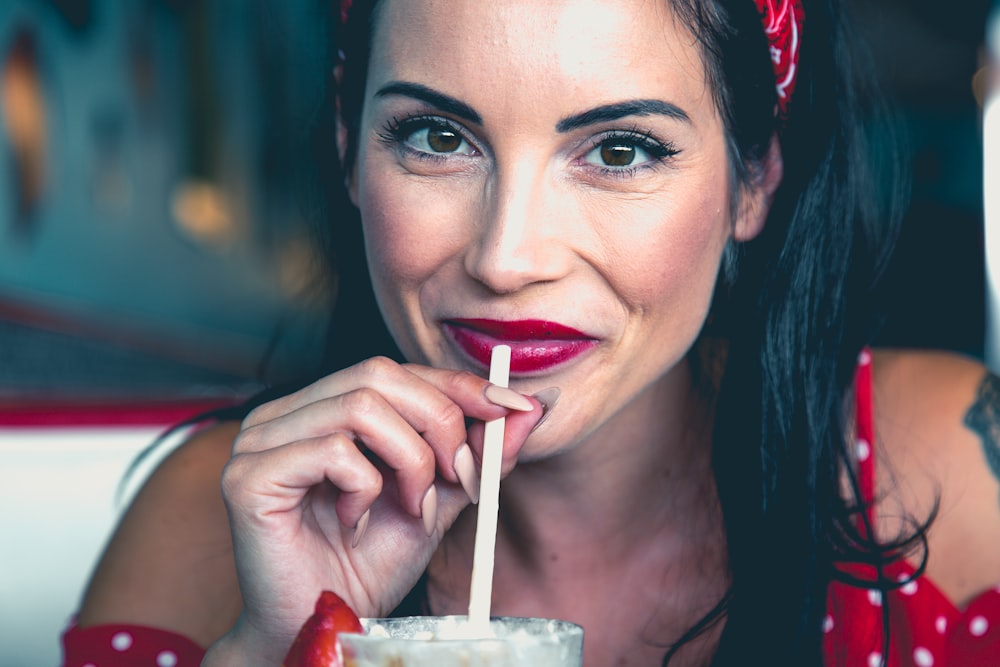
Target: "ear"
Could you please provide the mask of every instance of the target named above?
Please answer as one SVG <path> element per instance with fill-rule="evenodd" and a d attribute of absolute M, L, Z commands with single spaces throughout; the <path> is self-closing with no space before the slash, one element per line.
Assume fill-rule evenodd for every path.
<path fill-rule="evenodd" d="M 774 195 L 783 178 L 783 159 L 779 140 L 776 132 L 771 139 L 766 153 L 756 165 L 751 183 L 744 189 L 739 214 L 734 226 L 733 233 L 734 240 L 740 242 L 752 240 L 763 230 Z"/>
<path fill-rule="evenodd" d="M 339 64 L 334 67 L 333 75 L 337 92 L 335 99 L 335 138 L 340 164 L 344 166 L 349 142 L 348 128 L 342 117 L 340 90 L 343 74 L 343 65 Z M 351 201 L 357 206 L 358 197 L 357 192 L 357 168 L 356 160 L 349 173 L 345 173 L 344 183 Z"/>

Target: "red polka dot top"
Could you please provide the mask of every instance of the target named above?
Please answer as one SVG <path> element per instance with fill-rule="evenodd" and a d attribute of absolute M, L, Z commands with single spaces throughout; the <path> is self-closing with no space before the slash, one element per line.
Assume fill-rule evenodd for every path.
<path fill-rule="evenodd" d="M 984 591 L 963 610 L 958 609 L 926 576 L 916 577 L 914 568 L 904 561 L 895 561 L 885 569 L 886 576 L 903 584 L 899 587 L 883 592 L 833 581 L 828 590 L 828 611 L 824 621 L 824 654 L 827 667 L 935 667 L 952 666 L 985 667 L 1000 664 L 1000 587 Z M 866 349 L 860 357 L 856 378 L 857 413 L 856 452 L 859 482 L 867 505 L 875 496 L 875 472 L 871 355 Z M 873 570 L 844 567 L 846 572 L 872 580 Z M 884 646 L 883 605 L 888 610 L 889 644 Z"/>
<path fill-rule="evenodd" d="M 189 639 L 179 634 L 151 627 L 124 624 L 102 625 L 81 629 L 73 623 L 63 636 L 64 667 L 199 667 L 206 651 Z"/>

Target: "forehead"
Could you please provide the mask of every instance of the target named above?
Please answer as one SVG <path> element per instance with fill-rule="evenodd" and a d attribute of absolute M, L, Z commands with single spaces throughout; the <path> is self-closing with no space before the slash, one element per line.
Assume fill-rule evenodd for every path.
<path fill-rule="evenodd" d="M 382 0 L 372 47 L 371 84 L 397 79 L 426 83 L 463 99 L 473 100 L 479 95 L 491 94 L 492 103 L 498 103 L 497 94 L 510 103 L 527 104 L 532 97 L 550 104 L 553 97 L 586 106 L 633 97 L 669 97 L 675 102 L 685 99 L 691 104 L 712 104 L 698 43 L 671 11 L 669 0 Z"/>

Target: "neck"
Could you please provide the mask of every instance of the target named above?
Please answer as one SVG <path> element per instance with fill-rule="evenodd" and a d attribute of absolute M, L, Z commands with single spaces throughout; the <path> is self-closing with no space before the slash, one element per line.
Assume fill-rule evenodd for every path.
<path fill-rule="evenodd" d="M 647 389 L 584 442 L 554 457 L 520 466 L 503 482 L 501 502 L 502 535 L 511 538 L 511 546 L 528 559 L 544 556 L 537 564 L 545 564 L 554 548 L 573 549 L 584 532 L 588 543 L 605 545 L 604 549 L 581 550 L 596 557 L 617 558 L 616 551 L 633 552 L 636 545 L 653 540 L 660 542 L 667 535 L 681 529 L 716 504 L 711 464 L 711 435 L 707 404 L 692 388 L 686 366 Z"/>

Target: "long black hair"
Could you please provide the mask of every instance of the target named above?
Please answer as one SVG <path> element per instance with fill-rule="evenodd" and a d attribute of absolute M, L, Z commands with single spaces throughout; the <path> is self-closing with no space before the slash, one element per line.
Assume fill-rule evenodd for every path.
<path fill-rule="evenodd" d="M 923 541 L 923 527 L 896 543 L 881 545 L 869 539 L 861 493 L 853 473 L 851 397 L 859 352 L 873 340 L 879 325 L 880 281 L 900 225 L 907 186 L 905 171 L 893 149 L 894 123 L 867 74 L 871 69 L 848 22 L 846 8 L 837 0 L 806 1 L 797 84 L 787 118 L 761 117 L 761 111 L 774 108 L 773 82 L 748 63 L 767 54 L 755 8 L 749 0 L 721 0 L 708 12 L 701 3 L 675 0 L 704 44 L 708 68 L 718 73 L 720 106 L 740 162 L 760 159 L 762 142 L 777 131 L 784 161 L 784 178 L 774 198 L 763 234 L 740 248 L 735 278 L 722 282 L 715 304 L 712 332 L 727 341 L 725 369 L 718 396 L 713 450 L 715 475 L 725 522 L 732 586 L 720 609 L 727 621 L 715 662 L 732 665 L 749 655 L 765 656 L 773 664 L 821 665 L 821 628 L 830 580 L 841 578 L 838 563 L 857 561 L 873 564 L 880 573 L 886 561 Z M 864 585 L 885 588 L 896 585 L 880 578 Z M 840 488 L 846 475 L 851 492 L 843 499 Z"/>
<path fill-rule="evenodd" d="M 704 339 L 723 339 L 724 369 L 718 388 L 713 448 L 714 471 L 725 524 L 731 584 L 728 594 L 665 655 L 664 665 L 679 647 L 718 621 L 726 622 L 713 664 L 743 664 L 749 654 L 774 664 L 821 665 L 821 628 L 829 582 L 841 576 L 836 564 L 851 561 L 882 565 L 923 540 L 925 524 L 896 543 L 881 545 L 871 540 L 848 445 L 853 439 L 849 405 L 858 354 L 873 340 L 879 323 L 880 281 L 898 230 L 906 191 L 905 170 L 892 150 L 894 127 L 872 84 L 841 0 L 803 0 L 805 11 L 797 84 L 786 117 L 775 116 L 776 91 L 767 43 L 754 0 L 670 0 L 674 11 L 700 43 L 713 92 L 727 132 L 734 206 L 741 186 L 753 182 L 773 136 L 778 135 L 785 169 L 763 232 L 754 241 L 728 247 Z M 401 358 L 380 317 L 367 272 L 358 212 L 347 199 L 343 175 L 353 166 L 377 0 L 356 0 L 347 23 L 332 22 L 332 53 L 344 66 L 339 86 L 331 86 L 317 146 L 328 212 L 321 233 L 338 284 L 328 353 L 317 374 L 338 369 L 377 354 Z M 335 96 L 350 139 L 344 163 L 340 163 L 333 139 Z M 879 579 L 864 585 L 888 587 L 899 584 Z M 845 499 L 840 488 L 846 475 L 851 491 Z"/>

